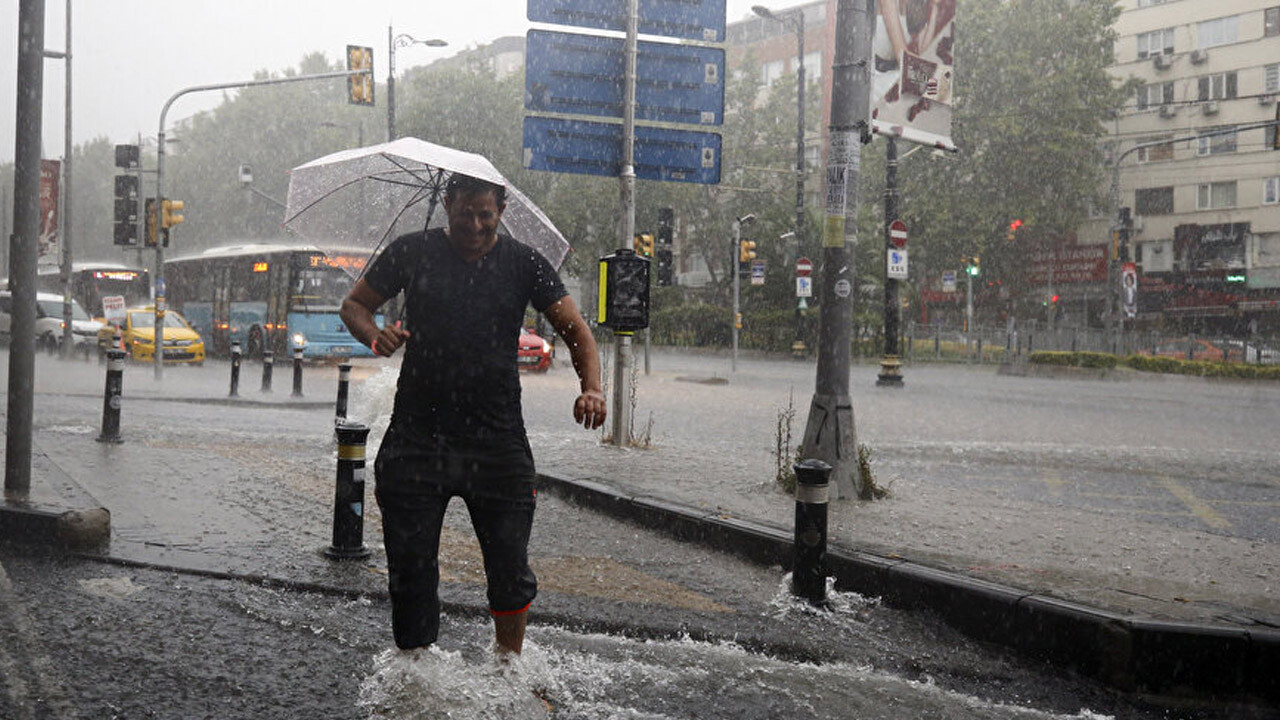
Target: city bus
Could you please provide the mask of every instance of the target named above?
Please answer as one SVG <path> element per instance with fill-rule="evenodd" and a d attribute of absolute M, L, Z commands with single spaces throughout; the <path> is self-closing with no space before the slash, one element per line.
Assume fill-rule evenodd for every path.
<path fill-rule="evenodd" d="M 227 357 L 233 343 L 238 343 L 246 358 L 261 358 L 264 350 L 270 350 L 279 358 L 292 357 L 295 348 L 302 348 L 304 359 L 339 359 L 349 357 L 372 357 L 372 351 L 352 336 L 339 316 L 340 304 L 368 259 L 368 250 L 354 249 L 345 252 L 325 251 L 317 247 L 274 244 L 248 244 L 213 248 L 198 254 L 165 260 L 166 304 L 180 312 L 205 340 L 208 352 Z M 380 326 L 384 321 L 382 315 L 376 316 Z"/>
<path fill-rule="evenodd" d="M 120 296 L 124 298 L 126 308 L 151 303 L 151 282 L 148 270 L 140 267 L 111 262 L 81 262 L 72 264 L 71 283 L 71 296 L 93 318 L 101 322 L 105 321 L 102 297 Z M 62 273 L 57 267 L 40 268 L 37 277 L 37 287 L 39 291 L 63 295 Z"/>

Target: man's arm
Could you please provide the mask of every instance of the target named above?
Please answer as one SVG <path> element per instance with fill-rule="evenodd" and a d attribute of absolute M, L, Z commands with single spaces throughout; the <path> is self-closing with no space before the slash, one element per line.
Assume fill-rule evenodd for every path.
<path fill-rule="evenodd" d="M 575 401 L 573 413 L 575 421 L 592 430 L 603 425 L 607 417 L 607 407 L 602 388 L 598 350 L 593 336 L 571 296 L 567 295 L 545 309 L 544 314 L 569 348 L 575 370 L 580 379 L 581 393 Z"/>
<path fill-rule="evenodd" d="M 349 330 L 356 339 L 370 347 L 376 355 L 391 356 L 410 334 L 396 325 L 383 328 L 377 326 L 374 314 L 387 300 L 371 287 L 362 277 L 354 285 L 342 303 L 340 315 Z"/>

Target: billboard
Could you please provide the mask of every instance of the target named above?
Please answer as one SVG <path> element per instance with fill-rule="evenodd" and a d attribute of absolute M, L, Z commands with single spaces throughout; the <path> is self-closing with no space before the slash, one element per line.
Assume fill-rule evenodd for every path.
<path fill-rule="evenodd" d="M 60 164 L 58 160 L 41 160 L 40 187 L 40 230 L 37 255 L 39 265 L 59 264 L 58 248 Z"/>
<path fill-rule="evenodd" d="M 1207 225 L 1189 224 L 1177 225 L 1174 229 L 1174 244 L 1177 255 L 1183 258 L 1183 268 L 1188 271 L 1212 271 L 1245 268 L 1245 238 L 1250 233 L 1251 223 L 1224 223 Z"/>
<path fill-rule="evenodd" d="M 1058 246 L 1050 250 L 1040 250 L 1030 254 L 1030 265 L 1028 275 L 1028 284 L 1033 287 L 1068 284 L 1097 283 L 1107 281 L 1107 248 L 1103 245 L 1070 245 Z"/>
<path fill-rule="evenodd" d="M 873 132 L 901 137 L 910 141 L 951 150 L 956 149 L 951 137 L 952 96 L 954 84 L 954 21 L 956 0 L 876 0 L 877 11 L 873 45 L 873 66 L 871 81 L 871 111 Z"/>

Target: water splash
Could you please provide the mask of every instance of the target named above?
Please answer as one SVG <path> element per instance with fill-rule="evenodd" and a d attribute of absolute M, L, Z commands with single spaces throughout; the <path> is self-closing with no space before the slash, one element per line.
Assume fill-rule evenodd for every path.
<path fill-rule="evenodd" d="M 410 651 L 391 649 L 379 653 L 374 659 L 374 672 L 360 685 L 358 706 L 369 713 L 370 720 L 478 720 L 490 718 L 508 718 L 512 720 L 541 720 L 549 716 L 547 706 L 534 692 L 547 686 L 541 679 L 549 676 L 545 659 L 539 660 L 535 648 L 526 647 L 525 656 L 510 662 L 501 662 L 491 657 L 477 663 L 469 661 L 458 651 L 441 650 L 437 645 Z"/>
<path fill-rule="evenodd" d="M 869 598 L 854 592 L 841 592 L 834 589 L 835 577 L 826 577 L 826 590 L 827 606 L 823 608 L 815 607 L 792 593 L 791 589 L 792 573 L 787 573 L 783 577 L 775 594 L 769 603 L 771 617 L 781 620 L 798 615 L 809 617 L 821 617 L 843 627 L 849 627 L 850 623 L 865 623 L 871 614 L 880 604 L 880 599 L 876 597 Z"/>

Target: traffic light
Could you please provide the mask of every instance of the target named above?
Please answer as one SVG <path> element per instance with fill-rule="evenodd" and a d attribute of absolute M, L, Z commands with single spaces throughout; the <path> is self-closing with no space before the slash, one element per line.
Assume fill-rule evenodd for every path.
<path fill-rule="evenodd" d="M 167 230 L 172 227 L 183 222 L 186 218 L 180 213 L 184 208 L 184 202 L 179 200 L 172 200 L 166 199 L 162 201 L 162 220 L 161 225 L 163 229 Z"/>
<path fill-rule="evenodd" d="M 646 233 L 635 234 L 633 241 L 633 247 L 636 254 L 644 257 L 651 258 L 654 256 L 654 238 L 652 234 Z"/>
<path fill-rule="evenodd" d="M 133 246 L 138 243 L 137 230 L 137 208 L 139 181 L 137 175 L 117 175 L 115 179 L 113 231 L 113 240 L 115 245 L 126 246 Z"/>
<path fill-rule="evenodd" d="M 146 247 L 153 248 L 157 246 L 157 230 L 158 222 L 155 198 L 147 198 L 145 204 L 145 234 L 144 243 Z"/>
<path fill-rule="evenodd" d="M 362 74 L 348 76 L 348 104 L 371 106 L 375 105 L 374 94 L 375 83 L 372 72 L 373 68 L 373 49 L 370 47 L 347 45 L 347 71 L 369 71 Z"/>
<path fill-rule="evenodd" d="M 966 266 L 966 272 L 971 276 L 976 277 L 980 275 L 980 257 L 975 255 L 971 257 L 965 258 Z"/>
<path fill-rule="evenodd" d="M 1022 227 L 1023 223 L 1022 219 L 1015 219 L 1010 222 L 1006 237 L 1007 241 L 1012 242 L 1016 240 L 1017 231 Z"/>
<path fill-rule="evenodd" d="M 624 333 L 649 327 L 649 284 L 650 261 L 625 248 L 617 250 L 614 254 L 599 259 L 599 292 L 597 321 L 618 333 Z"/>
<path fill-rule="evenodd" d="M 125 169 L 135 169 L 139 166 L 140 160 L 140 151 L 137 145 L 119 144 L 115 146 L 115 167 Z"/>
<path fill-rule="evenodd" d="M 756 258 L 756 242 L 751 240 L 741 239 L 739 245 L 739 263 L 749 263 Z"/>

